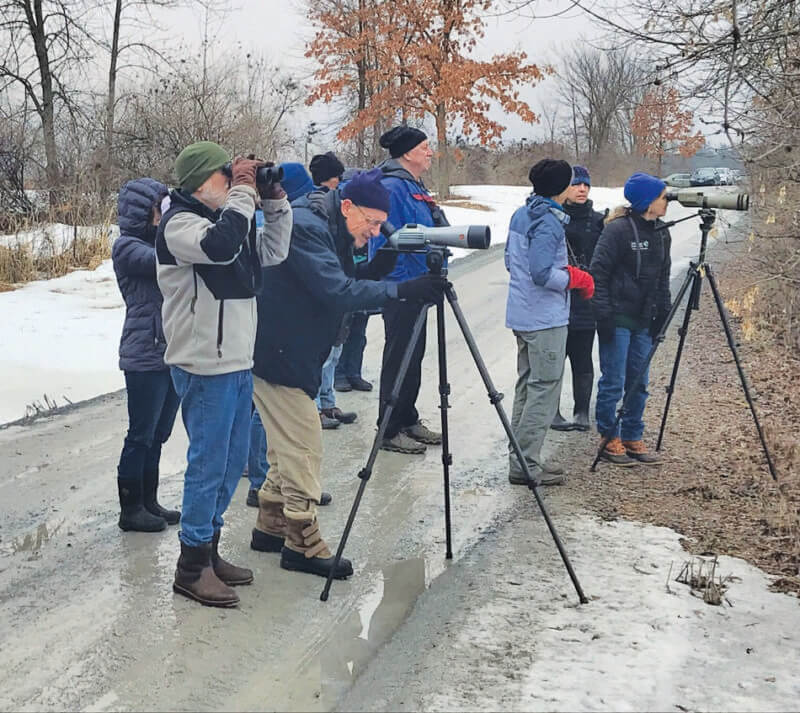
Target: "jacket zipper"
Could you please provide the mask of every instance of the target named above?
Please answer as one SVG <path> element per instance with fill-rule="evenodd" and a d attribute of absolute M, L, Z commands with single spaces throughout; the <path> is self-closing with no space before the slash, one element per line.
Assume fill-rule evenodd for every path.
<path fill-rule="evenodd" d="M 224 299 L 220 301 L 218 316 L 217 348 L 218 357 L 222 359 L 222 353 L 221 348 L 223 340 L 223 329 L 224 307 Z"/>

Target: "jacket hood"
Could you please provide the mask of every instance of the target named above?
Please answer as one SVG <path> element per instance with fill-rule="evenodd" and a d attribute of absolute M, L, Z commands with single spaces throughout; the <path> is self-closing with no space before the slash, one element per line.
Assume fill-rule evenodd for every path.
<path fill-rule="evenodd" d="M 151 219 L 153 206 L 169 193 L 166 185 L 151 178 L 140 178 L 128 182 L 120 190 L 118 198 L 118 222 L 121 234 L 143 237 L 148 233 L 147 229 Z"/>
<path fill-rule="evenodd" d="M 378 166 L 386 177 L 393 177 L 413 182 L 424 187 L 424 184 L 421 179 L 416 178 L 395 159 L 391 158 L 383 162 Z"/>
<path fill-rule="evenodd" d="M 552 215 L 563 224 L 569 223 L 569 215 L 562 210 L 557 208 L 551 200 L 538 195 L 533 192 L 526 200 L 527 210 L 534 224 L 544 219 L 548 215 Z"/>
<path fill-rule="evenodd" d="M 572 217 L 583 217 L 591 214 L 593 210 L 593 201 L 589 198 L 585 203 L 581 204 L 571 203 L 565 203 L 563 207 L 565 212 Z"/>

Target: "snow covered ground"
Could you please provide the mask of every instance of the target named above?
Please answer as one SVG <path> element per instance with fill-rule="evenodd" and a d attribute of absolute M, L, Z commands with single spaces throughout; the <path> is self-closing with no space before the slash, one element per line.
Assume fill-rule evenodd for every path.
<path fill-rule="evenodd" d="M 117 369 L 117 350 L 125 308 L 117 288 L 110 261 L 106 261 L 96 271 L 80 270 L 60 278 L 31 283 L 18 290 L 0 294 L 3 346 L 0 356 L 0 424 L 26 416 L 26 409 L 35 402 L 44 403 L 46 399 L 59 405 L 83 400 L 124 387 L 123 374 Z M 453 186 L 453 192 L 491 209 L 484 211 L 447 205 L 446 212 L 451 224 L 489 224 L 492 232 L 492 245 L 503 243 L 511 216 L 531 191 L 529 186 L 476 186 Z M 698 222 L 688 221 L 673 228 L 673 275 L 683 271 L 691 257 L 696 256 L 699 242 Z M 72 234 L 71 226 L 56 225 L 45 231 L 34 231 L 18 236 L 0 236 L 0 244 L 14 244 L 12 240 L 28 239 L 35 248 L 48 243 L 68 245 Z M 590 195 L 599 211 L 623 203 L 622 188 L 594 187 Z M 691 214 L 695 210 L 671 203 L 668 215 L 670 219 Z M 458 249 L 454 260 L 471 251 Z M 498 306 L 498 318 L 502 317 L 502 308 Z M 113 225 L 112 237 L 118 233 Z"/>

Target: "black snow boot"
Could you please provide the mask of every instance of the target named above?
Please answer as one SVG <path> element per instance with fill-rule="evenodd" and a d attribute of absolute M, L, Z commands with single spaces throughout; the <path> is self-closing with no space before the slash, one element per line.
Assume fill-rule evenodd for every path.
<path fill-rule="evenodd" d="M 560 407 L 551 424 L 550 429 L 558 431 L 570 431 L 574 429 L 574 424 L 571 422 L 565 420 L 560 413 Z"/>
<path fill-rule="evenodd" d="M 310 514 L 302 519 L 290 516 L 286 516 L 286 538 L 282 549 L 280 566 L 284 569 L 319 575 L 326 578 L 333 567 L 335 559 L 327 545 L 320 535 L 318 522 L 315 517 Z M 333 572 L 333 579 L 345 579 L 353 574 L 352 562 L 345 558 L 341 558 L 337 567 Z"/>
<path fill-rule="evenodd" d="M 149 473 L 145 472 L 143 476 L 143 503 L 145 508 L 151 513 L 164 519 L 170 525 L 174 525 L 178 523 L 180 519 L 180 512 L 176 510 L 169 510 L 162 507 L 157 500 L 157 494 L 159 482 L 159 471 Z"/>
<path fill-rule="evenodd" d="M 584 431 L 590 431 L 589 410 L 594 380 L 594 375 L 591 371 L 587 373 L 577 374 L 573 375 L 574 413 L 574 426 L 575 430 Z"/>
<path fill-rule="evenodd" d="M 128 480 L 118 479 L 118 491 L 121 510 L 118 525 L 124 531 L 155 532 L 164 530 L 168 524 L 165 519 L 151 513 L 143 506 L 141 481 L 135 480 Z"/>

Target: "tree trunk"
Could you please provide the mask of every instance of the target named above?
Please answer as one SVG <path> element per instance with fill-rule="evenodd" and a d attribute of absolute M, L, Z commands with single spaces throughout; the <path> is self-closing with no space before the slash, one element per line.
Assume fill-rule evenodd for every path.
<path fill-rule="evenodd" d="M 119 42 L 122 7 L 123 0 L 115 0 L 112 41 L 110 57 L 106 109 L 106 121 L 104 143 L 104 159 L 105 163 L 102 173 L 104 179 L 100 188 L 101 192 L 110 190 L 113 176 L 113 142 L 115 115 L 116 92 L 115 94 L 119 49 Z"/>
<path fill-rule="evenodd" d="M 358 88 L 357 89 L 357 115 L 360 115 L 367 105 L 367 77 L 368 49 L 365 42 L 364 37 L 365 24 L 364 23 L 366 0 L 358 0 L 358 35 L 361 46 L 361 56 L 357 63 Z M 356 165 L 362 167 L 366 165 L 366 128 L 362 128 L 359 132 L 356 139 Z"/>
<path fill-rule="evenodd" d="M 446 109 L 444 103 L 439 103 L 436 108 L 436 124 L 439 156 L 438 157 L 438 199 L 445 199 L 450 197 L 450 173 L 449 160 L 446 131 L 447 130 Z"/>

